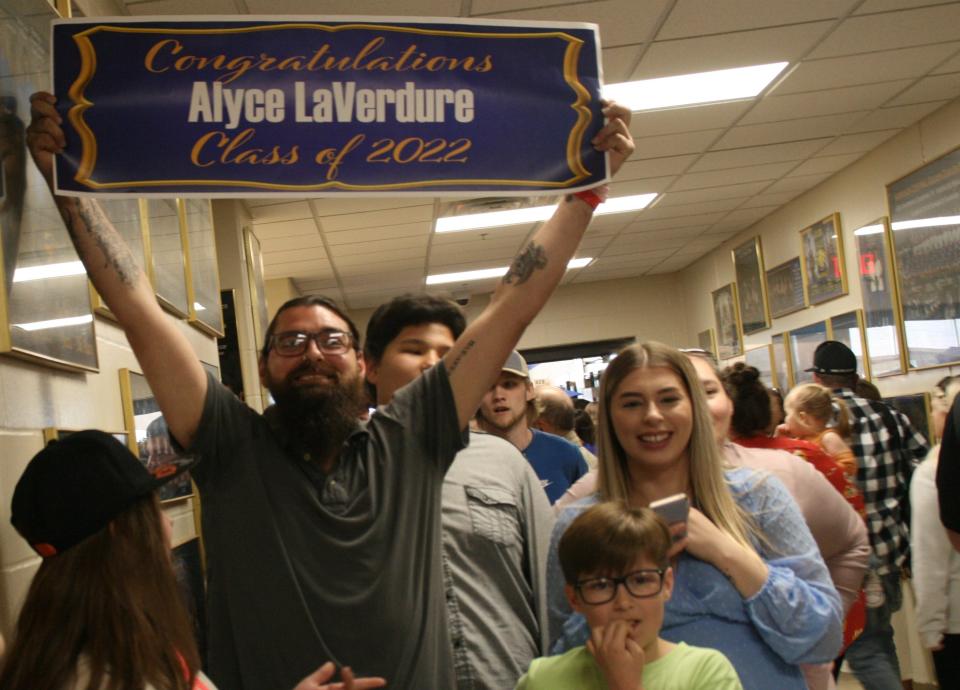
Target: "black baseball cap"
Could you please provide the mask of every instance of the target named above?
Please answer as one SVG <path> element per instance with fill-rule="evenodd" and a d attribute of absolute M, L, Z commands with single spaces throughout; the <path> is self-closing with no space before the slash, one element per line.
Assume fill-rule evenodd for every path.
<path fill-rule="evenodd" d="M 31 459 L 16 486 L 12 497 L 11 522 L 15 528 L 42 557 L 50 557 L 62 552 L 101 530 L 136 502 L 190 468 L 195 463 L 192 457 L 181 458 L 179 462 L 164 465 L 150 472 L 126 446 L 110 434 L 97 430 L 83 430 L 52 441 Z"/>
<path fill-rule="evenodd" d="M 855 354 L 847 345 L 838 341 L 829 340 L 822 343 L 815 349 L 813 366 L 804 371 L 821 374 L 836 375 L 853 374 L 857 373 L 857 362 Z"/>

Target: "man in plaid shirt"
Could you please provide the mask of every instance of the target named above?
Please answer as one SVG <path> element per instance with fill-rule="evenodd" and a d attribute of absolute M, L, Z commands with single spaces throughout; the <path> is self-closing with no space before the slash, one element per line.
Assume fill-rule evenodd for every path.
<path fill-rule="evenodd" d="M 815 381 L 831 389 L 848 407 L 851 418 L 850 444 L 857 461 L 857 480 L 865 502 L 868 528 L 873 554 L 866 582 L 868 614 L 865 630 L 847 649 L 846 658 L 859 681 L 868 690 L 903 690 L 890 618 L 901 606 L 901 569 L 906 559 L 909 546 L 908 517 L 905 513 L 909 479 L 916 464 L 926 456 L 928 443 L 912 426 L 906 416 L 883 403 L 856 396 L 853 391 L 858 377 L 856 356 L 846 345 L 837 341 L 826 341 L 816 348 L 812 369 Z"/>

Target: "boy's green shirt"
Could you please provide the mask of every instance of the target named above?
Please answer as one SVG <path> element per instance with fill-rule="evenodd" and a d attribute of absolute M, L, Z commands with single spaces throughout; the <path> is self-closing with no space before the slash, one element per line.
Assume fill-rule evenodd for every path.
<path fill-rule="evenodd" d="M 721 653 L 712 649 L 689 646 L 681 642 L 666 655 L 644 666 L 642 677 L 643 690 L 743 690 L 738 675 L 729 660 Z M 582 645 L 562 655 L 535 659 L 526 673 L 519 681 L 515 690 L 607 690 L 606 682 L 593 657 Z"/>

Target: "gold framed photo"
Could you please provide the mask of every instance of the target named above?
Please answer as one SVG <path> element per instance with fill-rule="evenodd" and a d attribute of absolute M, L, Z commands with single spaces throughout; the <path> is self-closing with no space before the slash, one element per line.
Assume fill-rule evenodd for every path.
<path fill-rule="evenodd" d="M 766 271 L 766 289 L 769 300 L 770 311 L 773 318 L 778 318 L 799 311 L 807 306 L 803 277 L 803 271 L 799 257 L 795 257 Z"/>
<path fill-rule="evenodd" d="M 712 292 L 712 300 L 716 326 L 718 358 L 722 360 L 740 355 L 743 349 L 742 345 L 743 341 L 738 305 L 736 283 L 730 283 Z"/>
<path fill-rule="evenodd" d="M 799 231 L 802 239 L 800 256 L 806 289 L 807 300 L 810 305 L 819 304 L 847 294 L 847 283 L 839 214 L 835 213 Z"/>
<path fill-rule="evenodd" d="M 743 333 L 748 334 L 770 327 L 770 312 L 768 306 L 761 241 L 758 235 L 731 250 L 734 265 L 740 314 Z"/>
<path fill-rule="evenodd" d="M 896 280 L 891 249 L 892 241 L 889 221 L 885 216 L 857 229 L 853 233 L 857 251 L 857 261 L 863 310 L 865 342 L 871 378 L 900 374 L 905 371 L 905 355 Z"/>
<path fill-rule="evenodd" d="M 804 370 L 813 367 L 814 352 L 819 345 L 828 339 L 828 326 L 826 321 L 821 321 L 799 328 L 788 331 L 788 336 L 791 360 L 792 385 L 813 381 L 813 374 Z"/>

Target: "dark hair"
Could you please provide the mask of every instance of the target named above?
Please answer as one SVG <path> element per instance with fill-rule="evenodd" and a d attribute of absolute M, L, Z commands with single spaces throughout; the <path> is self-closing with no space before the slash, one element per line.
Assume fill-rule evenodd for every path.
<path fill-rule="evenodd" d="M 816 375 L 822 385 L 830 389 L 845 388 L 855 389 L 861 379 L 856 373 L 850 374 L 822 374 L 818 373 Z"/>
<path fill-rule="evenodd" d="M 309 295 L 293 298 L 286 301 L 277 311 L 267 328 L 261 352 L 261 358 L 266 359 L 269 353 L 272 338 L 280 315 L 285 311 L 292 308 L 317 306 L 329 310 L 342 319 L 348 326 L 353 342 L 354 349 L 359 351 L 360 340 L 359 331 L 352 320 L 333 299 L 322 296 Z"/>
<path fill-rule="evenodd" d="M 449 327 L 454 339 L 458 338 L 466 328 L 466 320 L 460 307 L 455 303 L 447 299 L 430 295 L 403 294 L 379 306 L 371 316 L 367 324 L 364 346 L 364 356 L 372 362 L 379 362 L 388 346 L 405 327 L 436 323 Z"/>
<path fill-rule="evenodd" d="M 578 409 L 575 413 L 574 426 L 575 432 L 584 444 L 595 445 L 595 426 L 591 416 L 587 413 L 585 409 Z"/>
<path fill-rule="evenodd" d="M 734 404 L 734 409 L 731 426 L 737 435 L 747 437 L 765 433 L 770 424 L 772 415 L 769 396 L 766 386 L 761 382 L 759 370 L 740 361 L 723 370 L 721 377 Z"/>
<path fill-rule="evenodd" d="M 191 622 L 183 605 L 163 531 L 159 499 L 153 494 L 141 499 L 98 532 L 56 556 L 44 559 L 33 579 L 15 627 L 14 636 L 0 672 L 0 686 L 6 690 L 26 690 L 68 687 L 82 659 L 89 674 L 89 687 L 107 690 L 126 690 L 148 686 L 162 690 L 188 690 L 200 665 Z"/>
<path fill-rule="evenodd" d="M 539 410 L 538 418 L 542 418 L 559 431 L 566 433 L 574 429 L 576 411 L 565 392 L 554 386 L 537 386 L 537 398 Z M 547 389 L 554 389 L 544 396 L 540 392 L 547 392 Z M 566 400 L 556 396 L 559 392 Z"/>
<path fill-rule="evenodd" d="M 638 557 L 646 557 L 659 567 L 666 567 L 669 563 L 667 553 L 672 541 L 667 524 L 654 511 L 644 507 L 632 507 L 620 501 L 609 501 L 592 506 L 579 515 L 567 528 L 559 541 L 558 556 L 566 582 L 573 586 L 583 575 L 600 574 L 616 575 L 623 572 L 633 564 Z"/>

